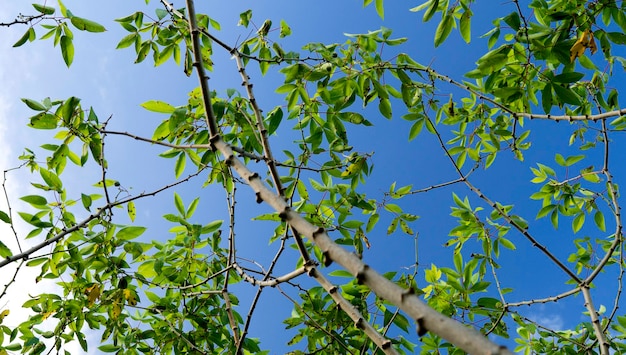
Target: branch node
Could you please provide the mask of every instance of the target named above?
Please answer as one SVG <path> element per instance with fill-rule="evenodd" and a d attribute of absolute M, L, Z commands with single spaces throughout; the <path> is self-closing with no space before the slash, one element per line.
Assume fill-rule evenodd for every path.
<path fill-rule="evenodd" d="M 261 193 L 260 192 L 256 192 L 256 203 L 260 204 L 261 202 L 262 204 L 263 200 L 261 196 Z"/>
<path fill-rule="evenodd" d="M 370 267 L 366 264 L 363 264 L 362 268 L 358 271 L 356 275 L 357 283 L 359 284 L 363 284 L 365 280 L 366 276 L 366 272 L 369 268 Z"/>
<path fill-rule="evenodd" d="M 423 318 L 418 318 L 417 320 L 416 318 L 417 334 L 420 338 L 425 335 L 428 331 L 424 325 L 424 323 Z"/>
<path fill-rule="evenodd" d="M 259 174 L 255 172 L 253 173 L 252 174 L 248 176 L 248 182 L 251 182 L 253 179 L 260 178 Z"/>
<path fill-rule="evenodd" d="M 309 268 L 308 274 L 307 272 L 308 276 L 312 277 L 316 277 L 317 273 L 317 270 L 315 268 L 311 268 L 310 270 Z"/>
<path fill-rule="evenodd" d="M 359 329 L 363 329 L 363 318 L 359 318 L 356 322 L 355 320 L 355 326 Z"/>
<path fill-rule="evenodd" d="M 329 289 L 329 293 L 332 294 L 336 293 L 338 289 L 338 287 L 337 286 L 333 286 Z"/>
<path fill-rule="evenodd" d="M 325 267 L 327 267 L 331 265 L 333 261 L 328 251 L 324 251 L 322 255 L 323 257 L 323 263 Z"/>
<path fill-rule="evenodd" d="M 215 147 L 215 143 L 220 140 L 221 140 L 221 138 L 219 134 L 215 134 L 209 138 L 210 147 L 212 151 L 216 151 L 218 149 Z"/>
<path fill-rule="evenodd" d="M 290 207 L 288 206 L 287 205 L 283 211 L 279 213 L 279 218 L 283 221 L 287 221 L 291 218 L 289 217 Z"/>
<path fill-rule="evenodd" d="M 410 287 L 409 288 L 404 290 L 401 295 L 401 302 L 404 302 L 406 297 L 410 296 L 415 294 L 414 288 Z"/>
<path fill-rule="evenodd" d="M 318 235 L 325 233 L 325 231 L 323 227 L 320 227 L 312 233 L 312 237 L 314 240 L 316 239 Z"/>
<path fill-rule="evenodd" d="M 228 166 L 232 166 L 234 164 L 235 156 L 231 154 L 232 155 L 229 155 L 225 161 L 225 164 Z"/>
<path fill-rule="evenodd" d="M 385 350 L 389 349 L 390 348 L 392 344 L 390 340 L 389 339 L 385 340 L 382 344 L 382 349 Z"/>

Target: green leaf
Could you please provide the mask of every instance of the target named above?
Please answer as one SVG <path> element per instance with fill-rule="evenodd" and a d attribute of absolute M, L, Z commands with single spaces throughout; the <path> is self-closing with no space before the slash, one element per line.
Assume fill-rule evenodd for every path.
<path fill-rule="evenodd" d="M 32 4 L 33 7 L 38 11 L 46 15 L 50 15 L 54 14 L 55 10 L 55 8 L 41 5 L 37 4 Z"/>
<path fill-rule="evenodd" d="M 136 42 L 137 39 L 141 37 L 136 33 L 131 33 L 121 39 L 116 48 L 116 49 L 120 49 L 128 47 Z"/>
<path fill-rule="evenodd" d="M 603 213 L 600 211 L 596 211 L 594 215 L 594 221 L 597 227 L 602 231 L 606 231 L 605 220 Z"/>
<path fill-rule="evenodd" d="M 135 226 L 128 226 L 130 227 L 125 227 L 119 230 L 116 235 L 116 238 L 123 240 L 130 240 L 136 238 L 145 232 L 146 228 L 145 227 Z"/>
<path fill-rule="evenodd" d="M 383 0 L 376 0 L 375 3 L 375 5 L 377 13 L 381 19 L 384 19 L 384 11 Z"/>
<path fill-rule="evenodd" d="M 368 219 L 366 226 L 366 232 L 371 232 L 379 220 L 380 219 L 380 215 L 377 213 L 373 213 Z"/>
<path fill-rule="evenodd" d="M 584 224 L 585 220 L 585 214 L 583 213 L 578 213 L 574 218 L 572 222 L 572 229 L 574 233 L 577 233 L 581 229 Z"/>
<path fill-rule="evenodd" d="M 280 24 L 280 33 L 279 37 L 282 38 L 283 38 L 290 35 L 291 33 L 291 28 L 287 25 L 286 21 L 281 19 Z"/>
<path fill-rule="evenodd" d="M 186 164 L 186 156 L 184 153 L 180 153 L 178 157 L 175 164 L 175 177 L 178 178 L 181 176 L 184 171 Z"/>
<path fill-rule="evenodd" d="M 393 323 L 401 329 L 408 333 L 409 329 L 409 322 L 407 318 L 403 315 L 401 313 L 397 313 L 394 319 L 393 318 Z"/>
<path fill-rule="evenodd" d="M 385 118 L 390 119 L 392 118 L 392 112 L 391 103 L 389 99 L 385 99 L 381 98 L 379 101 L 379 110 L 380 112 Z"/>
<path fill-rule="evenodd" d="M 24 34 L 13 46 L 14 47 L 19 47 L 23 45 L 27 41 L 31 41 L 31 42 L 35 39 L 35 35 L 36 35 L 34 30 L 33 27 L 29 27 L 29 28 Z"/>
<path fill-rule="evenodd" d="M 217 221 L 213 221 L 208 224 L 203 226 L 202 229 L 202 234 L 212 233 L 213 232 L 217 231 L 221 226 L 223 222 L 223 220 L 215 220 Z"/>
<path fill-rule="evenodd" d="M 0 210 L 0 220 L 8 224 L 11 224 L 11 219 L 6 212 Z"/>
<path fill-rule="evenodd" d="M 246 12 L 240 13 L 240 19 L 238 23 L 238 26 L 243 26 L 247 28 L 249 24 L 250 20 L 252 16 L 252 12 L 253 11 L 249 10 L 244 11 Z"/>
<path fill-rule="evenodd" d="M 468 9 L 463 12 L 463 13 L 460 19 L 460 25 L 459 29 L 462 37 L 466 43 L 470 43 L 471 39 L 471 18 L 472 14 L 470 10 Z"/>
<path fill-rule="evenodd" d="M 165 102 L 157 100 L 150 100 L 140 104 L 140 106 L 147 110 L 152 112 L 163 113 L 173 113 L 176 109 L 175 107 Z"/>
<path fill-rule="evenodd" d="M 584 73 L 573 72 L 569 72 L 567 73 L 563 73 L 555 76 L 552 80 L 553 82 L 558 83 L 565 83 L 567 84 L 577 82 L 584 77 Z"/>
<path fill-rule="evenodd" d="M 98 347 L 99 350 L 106 353 L 112 353 L 116 352 L 120 350 L 119 346 L 118 346 L 111 344 L 106 344 Z"/>
<path fill-rule="evenodd" d="M 575 105 L 581 105 L 580 98 L 573 90 L 568 87 L 563 87 L 559 85 L 551 85 L 558 99 L 563 103 Z"/>
<path fill-rule="evenodd" d="M 424 125 L 424 119 L 419 119 L 412 125 L 409 131 L 409 141 L 410 141 L 417 137 L 421 131 Z"/>
<path fill-rule="evenodd" d="M 427 4 L 430 3 L 430 5 L 426 12 L 424 13 L 423 18 L 423 22 L 428 22 L 436 12 L 438 8 L 439 4 L 439 0 L 431 0 L 426 3 L 425 2 L 422 6 Z"/>
<path fill-rule="evenodd" d="M 62 35 L 60 39 L 60 45 L 63 59 L 67 66 L 68 67 L 70 67 L 73 61 L 74 55 L 74 47 L 72 41 L 72 40 L 69 36 L 63 35 Z"/>
<path fill-rule="evenodd" d="M 34 100 L 29 99 L 25 98 L 22 98 L 21 101 L 23 101 L 27 106 L 33 110 L 38 111 L 46 111 L 47 109 L 44 105 Z"/>
<path fill-rule="evenodd" d="M 13 255 L 10 249 L 1 241 L 0 242 L 0 258 L 7 258 L 12 256 Z"/>
<path fill-rule="evenodd" d="M 73 16 L 70 21 L 77 29 L 85 31 L 97 33 L 106 31 L 105 27 L 93 21 L 79 17 L 75 16 Z"/>
<path fill-rule="evenodd" d="M 89 211 L 92 204 L 92 200 L 91 196 L 84 194 L 81 193 L 81 201 L 85 209 Z"/>
<path fill-rule="evenodd" d="M 501 238 L 498 238 L 499 243 L 506 248 L 511 250 L 515 250 L 516 248 L 514 244 L 510 241 L 507 239 L 503 237 L 499 237 Z"/>
<path fill-rule="evenodd" d="M 174 203 L 176 208 L 180 215 L 184 216 L 185 214 L 185 207 L 181 197 L 180 196 L 177 192 L 174 192 Z"/>
<path fill-rule="evenodd" d="M 62 2 L 61 0 L 58 0 L 58 2 L 62 16 L 67 18 L 71 17 L 71 11 L 70 13 Z"/>
<path fill-rule="evenodd" d="M 444 42 L 449 35 L 454 24 L 454 19 L 451 13 L 446 13 L 443 18 L 437 27 L 434 39 L 434 43 L 435 47 L 437 47 Z"/>
<path fill-rule="evenodd" d="M 43 196 L 35 195 L 29 195 L 19 198 L 22 200 L 26 202 L 35 207 L 37 207 L 46 206 L 48 202 L 47 201 Z"/>
<path fill-rule="evenodd" d="M 54 190 L 58 192 L 62 192 L 62 183 L 58 176 L 54 173 L 48 170 L 44 169 L 40 169 L 40 174 L 45 183 Z"/>

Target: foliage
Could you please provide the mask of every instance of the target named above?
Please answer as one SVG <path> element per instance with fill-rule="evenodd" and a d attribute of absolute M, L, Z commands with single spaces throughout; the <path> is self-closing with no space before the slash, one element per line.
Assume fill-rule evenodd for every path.
<path fill-rule="evenodd" d="M 150 58 L 157 67 L 173 59 L 189 75 L 199 75 L 200 85 L 189 92 L 187 102 L 146 101 L 140 104 L 151 115 L 163 118 L 149 137 L 108 129 L 109 122 L 76 96 L 61 100 L 22 98 L 32 113 L 27 125 L 36 130 L 54 130 L 54 139 L 38 148 L 27 147 L 20 158 L 32 174 L 33 193 L 19 197 L 29 208 L 14 213 L 7 195 L 7 209 L 0 212 L 0 221 L 13 229 L 16 248 L 4 238 L 0 242 L 0 267 L 13 276 L 2 297 L 25 267 L 38 269 L 37 281 L 55 280 L 59 292 L 32 293 L 22 306 L 33 312 L 17 326 L 1 324 L 10 310 L 0 312 L 0 354 L 15 352 L 41 354 L 77 341 L 83 350 L 116 353 L 267 353 L 271 340 L 254 338 L 248 331 L 262 292 L 273 286 L 293 302 L 293 312 L 283 321 L 292 336 L 287 345 L 297 353 L 457 353 L 477 351 L 508 353 L 487 340 L 487 335 L 526 354 L 625 353 L 626 316 L 618 313 L 624 264 L 621 201 L 615 171 L 626 121 L 620 108 L 614 75 L 626 62 L 619 54 L 626 41 L 626 5 L 613 1 L 534 0 L 524 9 L 514 0 L 508 15 L 495 19 L 486 35 L 487 51 L 463 79 L 452 78 L 402 52 L 407 38 L 394 36 L 389 28 L 349 35 L 344 43 L 308 43 L 300 51 L 282 45 L 293 29 L 282 19 L 255 20 L 251 10 L 239 14 L 238 24 L 252 33 L 236 46 L 220 40 L 221 25 L 204 13 L 194 16 L 193 1 L 179 11 L 163 0 L 154 13 L 137 12 L 115 20 L 129 33 L 116 43 L 119 50 L 134 51 L 136 64 Z M 420 181 L 401 186 L 393 181 L 384 193 L 366 188 L 375 175 L 376 154 L 390 143 L 375 138 L 377 126 L 393 123 L 409 144 L 430 139 L 429 149 L 443 153 L 456 175 L 447 182 L 419 187 Z M 152 191 L 133 193 L 111 175 L 105 145 L 115 135 L 164 148 L 158 157 L 173 160 L 175 181 Z M 4 26 L 27 25 L 15 48 L 37 39 L 53 41 L 68 68 L 74 61 L 74 29 L 95 33 L 106 31 L 100 23 L 74 15 L 60 0 L 56 6 L 33 4 L 36 15 L 20 17 Z M 419 265 L 417 197 L 446 189 L 455 221 L 445 245 L 451 260 L 423 267 Z M 559 294 L 546 296 L 536 288 L 530 297 L 512 301 L 499 265 L 530 247 L 566 277 Z M 244 224 L 236 207 L 243 190 L 253 188 L 258 203 L 267 202 L 275 211 L 257 210 L 253 223 L 273 222 L 271 243 L 280 245 L 268 265 L 250 267 L 249 258 L 238 254 L 235 241 L 247 238 L 235 225 Z M 493 188 L 480 188 L 474 175 L 529 156 L 535 193 L 527 197 L 538 202 L 523 210 L 511 204 L 515 197 L 493 193 Z M 434 47 L 443 46 L 457 28 L 462 40 L 470 44 L 474 1 L 429 0 L 413 9 L 426 22 L 439 20 L 433 35 Z M 376 235 L 407 235 L 415 247 L 415 265 L 408 270 L 376 270 L 359 260 L 377 252 Z M 528 317 L 519 307 L 567 300 L 578 295 L 584 300 L 581 321 L 564 329 L 552 329 Z M 156 239 L 148 227 L 135 224 L 138 200 L 170 193 L 174 196 L 171 211 L 162 217 L 170 224 L 169 237 Z M 572 133 L 564 154 L 554 153 L 554 164 L 532 154 L 536 126 L 541 120 Z M 178 192 L 194 178 L 203 178 L 205 186 L 220 186 L 226 195 L 226 219 L 212 219 L 200 207 L 202 191 L 189 201 Z M 217 56 L 233 56 L 244 88 L 211 92 L 205 70 L 213 70 Z M 260 108 L 250 71 L 283 77 L 275 91 L 285 101 L 265 113 Z M 101 171 L 92 188 L 80 191 L 67 183 L 67 166 Z M 599 297 L 606 303 L 608 291 L 594 287 L 599 277 L 608 275 L 616 285 L 611 306 L 596 305 Z M 294 139 L 279 156 L 272 153 L 277 134 Z M 557 249 L 543 220 L 568 238 Z M 242 284 L 249 284 L 256 292 L 249 305 L 240 303 Z M 364 0 L 363 7 L 370 5 L 381 18 L 385 17 L 383 0 Z M 398 158 L 398 177 L 410 163 L 408 155 Z M 30 232 L 21 236 L 14 227 L 19 223 L 27 224 Z M 274 270 L 280 261 L 291 269 L 281 276 Z M 100 342 L 89 343 L 86 336 L 95 330 Z M 360 144 L 359 132 L 368 132 L 367 145 Z M 458 326 L 459 322 L 471 325 L 483 335 Z M 30 249 L 20 247 L 29 238 L 37 243 Z M 298 257 L 289 256 L 289 245 L 298 251 Z"/>

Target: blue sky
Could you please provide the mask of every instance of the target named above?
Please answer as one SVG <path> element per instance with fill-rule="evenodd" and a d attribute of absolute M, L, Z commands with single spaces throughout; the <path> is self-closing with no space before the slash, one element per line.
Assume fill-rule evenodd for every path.
<path fill-rule="evenodd" d="M 185 103 L 187 92 L 198 84 L 196 77 L 187 78 L 172 61 L 154 69 L 150 58 L 140 65 L 133 64 L 135 56 L 131 49 L 115 50 L 115 44 L 127 33 L 112 19 L 123 17 L 137 10 L 153 13 L 157 1 L 146 7 L 143 1 L 120 1 L 111 6 L 102 6 L 102 1 L 65 1 L 65 5 L 76 15 L 98 21 L 108 29 L 104 34 L 89 34 L 74 30 L 76 54 L 71 70 L 65 67 L 58 48 L 53 48 L 51 41 L 37 41 L 16 49 L 10 48 L 27 28 L 21 25 L 1 29 L 0 86 L 0 140 L 5 144 L 0 153 L 0 166 L 3 170 L 18 165 L 16 157 L 24 147 L 32 147 L 51 140 L 51 132 L 37 132 L 26 128 L 27 118 L 33 113 L 18 100 L 22 97 L 64 99 L 72 95 L 82 98 L 83 107 L 93 106 L 101 119 L 113 116 L 108 128 L 148 136 L 165 117 L 144 111 L 138 104 L 148 100 L 162 100 L 178 106 Z M 231 45 L 244 40 L 253 30 L 235 26 L 240 12 L 252 7 L 256 26 L 269 18 L 277 25 L 282 18 L 291 26 L 293 35 L 282 42 L 285 48 L 296 50 L 308 42 L 345 42 L 344 33 L 363 33 L 385 26 L 394 29 L 394 37 L 408 36 L 410 40 L 401 48 L 422 64 L 430 64 L 441 73 L 460 79 L 486 50 L 486 41 L 478 37 L 491 28 L 490 20 L 513 11 L 514 3 L 477 2 L 473 5 L 472 44 L 466 45 L 455 30 L 442 48 L 433 48 L 433 36 L 438 17 L 426 24 L 421 22 L 422 14 L 407 11 L 420 3 L 387 1 L 385 19 L 379 19 L 372 6 L 362 11 L 357 1 L 318 1 L 307 6 L 295 1 L 237 1 L 198 3 L 198 12 L 206 12 L 221 24 L 220 38 Z M 525 126 L 532 130 L 533 144 L 523 163 L 504 152 L 491 170 L 475 172 L 474 183 L 490 198 L 515 205 L 520 214 L 531 223 L 531 231 L 553 252 L 565 260 L 571 252 L 571 240 L 576 237 L 602 238 L 607 235 L 590 226 L 573 236 L 567 220 L 561 218 L 561 228 L 556 232 L 547 221 L 533 219 L 541 203 L 527 198 L 539 187 L 528 182 L 533 178 L 530 167 L 539 162 L 555 167 L 554 154 L 577 154 L 566 145 L 573 128 L 564 123 L 532 121 Z M 407 142 L 408 123 L 400 119 L 401 107 L 394 107 L 395 118 L 388 122 L 375 109 L 363 111 L 375 125 L 376 139 L 372 139 L 372 132 L 357 128 L 351 143 L 358 152 L 374 152 L 375 171 L 363 190 L 372 198 L 381 198 L 392 182 L 419 188 L 456 179 L 455 173 L 433 137 L 424 131 L 415 141 Z M 402 200 L 399 204 L 422 217 L 413 226 L 419 233 L 419 274 L 432 263 L 451 266 L 451 250 L 443 247 L 449 231 L 457 222 L 449 216 L 453 190 L 459 197 L 470 196 L 473 206 L 485 206 L 460 184 Z M 517 252 L 502 251 L 500 278 L 504 285 L 516 289 L 506 300 L 514 301 L 547 297 L 567 290 L 565 275 L 519 235 L 513 233 L 508 236 L 519 247 Z M 162 149 L 111 136 L 107 146 L 110 168 L 109 173 L 133 193 L 148 191 L 174 180 L 173 163 L 155 157 Z M 269 212 L 269 207 L 254 204 L 250 192 L 240 189 L 241 197 L 238 253 L 267 266 L 277 245 L 266 247 L 273 228 L 269 222 L 246 222 L 257 213 Z M 413 238 L 399 233 L 386 237 L 383 218 L 380 228 L 368 236 L 373 248 L 364 254 L 365 260 L 380 271 L 402 270 L 414 263 Z M 261 338 L 264 347 L 282 354 L 287 337 L 274 344 L 272 338 L 284 331 L 281 322 L 291 311 L 289 303 L 274 290 L 266 290 L 249 336 Z M 150 239 L 167 238 L 169 225 L 160 217 L 174 210 L 171 192 L 164 192 L 163 196 L 138 202 L 137 224 L 150 226 Z M 583 299 L 579 297 L 519 311 L 528 316 L 560 327 L 581 321 Z M 225 196 L 216 188 L 199 189 L 203 181 L 197 180 L 178 191 L 187 204 L 198 194 L 201 198 L 199 220 L 225 218 Z M 225 52 L 215 49 L 215 70 L 211 75 L 211 88 L 223 93 L 226 88 L 241 87 L 235 64 Z M 285 102 L 272 91 L 283 82 L 281 77 L 271 73 L 263 78 L 255 68 L 250 73 L 260 103 L 265 112 Z M 75 194 L 99 180 L 99 170 L 78 171 L 69 167 L 63 177 L 76 187 Z M 596 305 L 605 304 L 610 310 L 615 289 L 613 274 L 608 273 L 597 280 Z M 26 182 L 27 174 L 18 172 L 10 175 L 8 183 L 15 209 L 27 208 L 16 201 L 17 197 L 32 192 Z M 33 12 L 27 3 L 7 4 L 0 22 L 11 21 L 12 14 Z M 276 152 L 291 143 L 291 131 L 281 131 L 270 139 Z M 612 161 L 616 183 L 623 185 L 626 171 L 615 153 Z M 240 313 L 245 316 L 253 289 L 243 287 Z M 442 84 L 440 101 L 446 102 L 451 88 Z M 278 273 L 289 271 L 292 263 L 279 264 Z M 12 299 L 8 307 L 12 310 L 20 305 Z M 623 77 L 622 69 L 616 68 L 616 76 Z M 417 344 L 417 336 L 413 333 L 409 339 Z M 294 250 L 289 252 L 292 261 L 297 255 Z M 9 233 L 1 229 L 3 241 Z M 557 170 L 561 178 L 566 172 Z M 38 36 L 44 33 L 37 26 Z"/>

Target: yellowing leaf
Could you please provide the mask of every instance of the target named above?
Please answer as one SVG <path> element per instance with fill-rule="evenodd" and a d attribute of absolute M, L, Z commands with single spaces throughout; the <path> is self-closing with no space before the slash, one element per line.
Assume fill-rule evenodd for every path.
<path fill-rule="evenodd" d="M 132 223 L 133 222 L 134 222 L 136 215 L 136 210 L 135 205 L 133 201 L 130 201 L 127 205 L 127 209 L 128 215 Z"/>
<path fill-rule="evenodd" d="M 124 297 L 126 300 L 127 304 L 131 306 L 135 306 L 137 304 L 137 300 L 133 291 L 129 289 L 124 289 L 123 292 Z"/>
<path fill-rule="evenodd" d="M 348 177 L 353 175 L 358 172 L 362 169 L 365 162 L 365 158 L 359 157 L 353 164 L 349 165 L 345 171 L 340 175 L 343 177 Z"/>
<path fill-rule="evenodd" d="M 100 284 L 93 284 L 93 285 L 89 287 L 85 290 L 85 294 L 87 295 L 89 303 L 89 307 L 91 307 L 100 296 L 101 292 L 101 288 Z"/>
<path fill-rule="evenodd" d="M 45 313 L 42 315 L 42 317 L 44 320 L 51 316 L 52 315 L 56 313 L 54 311 L 50 311 Z"/>
<path fill-rule="evenodd" d="M 9 310 L 5 310 L 1 312 L 0 313 L 0 324 L 1 324 L 4 318 L 9 315 L 10 311 Z"/>
<path fill-rule="evenodd" d="M 121 308 L 120 304 L 116 302 L 117 303 L 114 303 L 111 313 L 111 317 L 114 319 L 117 319 L 121 313 Z"/>
<path fill-rule="evenodd" d="M 572 62 L 579 57 L 584 53 L 585 49 L 589 48 L 591 53 L 594 54 L 597 50 L 597 46 L 592 32 L 588 29 L 582 33 L 578 39 L 570 49 L 570 61 Z"/>

